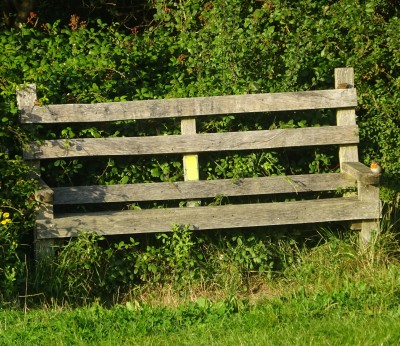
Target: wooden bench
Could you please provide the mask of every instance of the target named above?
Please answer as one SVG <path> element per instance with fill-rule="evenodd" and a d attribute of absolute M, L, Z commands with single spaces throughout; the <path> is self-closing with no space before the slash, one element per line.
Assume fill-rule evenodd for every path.
<path fill-rule="evenodd" d="M 73 237 L 80 231 L 95 232 L 106 235 L 111 235 L 169 231 L 173 225 L 188 225 L 193 230 L 228 229 L 233 228 L 348 221 L 360 230 L 363 243 L 368 242 L 373 231 L 378 231 L 381 208 L 379 197 L 379 176 L 358 161 L 358 147 L 359 139 L 355 113 L 357 100 L 352 67 L 335 69 L 335 89 L 331 90 L 171 99 L 89 104 L 37 105 L 35 85 L 24 85 L 17 94 L 22 124 L 43 124 L 90 123 L 169 118 L 181 118 L 181 134 L 153 136 L 109 138 L 52 139 L 32 143 L 24 152 L 24 159 L 32 161 L 38 168 L 39 160 L 61 158 L 136 155 L 182 154 L 185 177 L 184 181 L 98 186 L 79 186 L 50 188 L 42 182 L 44 188 L 35 193 L 40 205 L 36 222 L 35 241 L 39 255 L 50 250 L 54 239 Z M 271 176 L 237 179 L 199 180 L 198 154 L 214 152 L 252 150 L 256 151 L 280 148 L 324 146 L 339 146 L 340 172 L 336 173 Z M 273 112 L 310 110 L 336 109 L 337 126 L 328 126 L 217 133 L 196 133 L 196 119 L 204 116 L 266 112 L 266 117 Z M 189 207 L 176 207 L 159 209 L 108 211 L 65 214 L 53 213 L 53 206 L 101 203 L 106 207 L 119 202 L 161 201 L 171 200 L 193 201 L 221 196 L 262 196 L 295 193 L 299 200 L 287 202 L 251 203 L 200 206 L 190 202 Z M 354 189 L 352 196 L 335 196 L 302 200 L 302 193 L 336 191 L 340 189 Z"/>

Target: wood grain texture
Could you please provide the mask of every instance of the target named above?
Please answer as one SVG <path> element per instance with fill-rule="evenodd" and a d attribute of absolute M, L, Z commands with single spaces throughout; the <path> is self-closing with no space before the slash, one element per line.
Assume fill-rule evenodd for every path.
<path fill-rule="evenodd" d="M 37 202 L 37 211 L 36 218 L 39 219 L 47 219 L 47 218 L 51 219 L 54 217 L 53 202 L 53 194 L 54 194 L 53 190 L 49 189 L 42 189 L 35 191 L 34 197 Z"/>
<path fill-rule="evenodd" d="M 37 235 L 38 239 L 67 237 L 76 236 L 79 231 L 93 232 L 108 235 L 161 232 L 168 232 L 174 224 L 187 225 L 193 230 L 226 229 L 244 227 L 271 226 L 276 225 L 313 223 L 336 221 L 344 221 L 364 219 L 371 219 L 375 217 L 375 212 L 371 210 L 369 203 L 350 198 L 335 198 L 294 202 L 214 206 L 185 208 L 156 209 L 116 212 L 104 212 L 100 213 L 68 215 L 59 219 L 49 220 L 38 220 L 37 225 Z"/>
<path fill-rule="evenodd" d="M 262 149 L 340 144 L 355 144 L 359 142 L 357 126 L 326 126 L 320 127 L 267 130 L 239 132 L 217 133 L 182 135 L 113 138 L 99 138 L 56 140 L 48 140 L 40 144 L 33 144 L 24 154 L 25 159 L 37 159 L 73 157 L 108 156 L 131 155 L 166 154 L 179 153 L 194 153 L 224 151 L 253 150 Z"/>
<path fill-rule="evenodd" d="M 233 179 L 198 181 L 191 181 L 164 183 L 148 183 L 121 185 L 91 186 L 66 187 L 54 188 L 54 205 L 124 202 L 132 202 L 166 200 L 180 200 L 206 198 L 214 198 L 218 196 L 241 196 L 260 195 L 325 191 L 332 191 L 349 188 L 356 187 L 356 180 L 345 174 L 334 173 L 330 174 L 302 175 L 264 177 L 238 179 Z"/>
<path fill-rule="evenodd" d="M 360 245 L 361 249 L 366 250 L 370 249 L 380 231 L 380 220 L 382 216 L 382 205 L 379 194 L 379 188 L 380 174 L 376 174 L 371 172 L 370 168 L 359 162 L 343 162 L 343 171 L 357 179 L 357 183 L 358 199 L 364 202 L 369 203 L 371 211 L 375 214 L 374 218 L 370 220 L 363 220 L 361 224 L 360 241 Z"/>
<path fill-rule="evenodd" d="M 380 174 L 378 174 L 372 173 L 371 169 L 363 164 L 359 162 L 343 162 L 342 165 L 342 170 L 345 174 L 346 173 L 355 178 L 355 179 L 363 184 L 369 184 L 378 185 L 380 180 Z"/>
<path fill-rule="evenodd" d="M 21 123 L 57 123 L 80 122 L 99 122 L 177 117 L 188 117 L 208 115 L 264 112 L 333 108 L 342 108 L 355 107 L 357 103 L 356 93 L 355 89 L 339 89 L 333 90 L 295 92 L 282 93 L 237 95 L 206 97 L 184 98 L 105 103 L 53 105 L 28 107 L 21 106 Z"/>
<path fill-rule="evenodd" d="M 16 92 L 22 123 L 67 123 L 102 122 L 181 117 L 181 135 L 120 138 L 99 138 L 60 140 L 51 140 L 32 144 L 23 157 L 36 165 L 36 160 L 51 158 L 134 155 L 183 154 L 184 172 L 184 182 L 97 186 L 67 187 L 40 190 L 35 194 L 40 205 L 36 226 L 35 240 L 37 256 L 52 253 L 53 238 L 63 238 L 77 235 L 79 231 L 95 232 L 108 235 L 157 232 L 168 232 L 174 224 L 189 225 L 191 230 L 227 229 L 234 228 L 341 221 L 353 221 L 361 226 L 361 244 L 369 244 L 375 232 L 379 232 L 379 220 L 382 208 L 379 199 L 379 176 L 372 173 L 369 168 L 358 162 L 358 129 L 356 122 L 357 95 L 354 86 L 354 72 L 352 68 L 335 69 L 335 90 L 329 90 L 265 94 L 255 94 L 88 104 L 75 104 L 40 106 L 36 105 L 36 87 L 33 83 L 22 87 Z M 321 145 L 339 145 L 340 173 L 249 178 L 245 179 L 198 181 L 198 153 L 317 146 Z M 224 133 L 196 134 L 196 117 L 225 114 L 266 113 L 277 111 L 311 110 L 337 108 L 337 126 Z M 335 198 L 279 203 L 260 203 L 199 207 L 192 201 L 220 196 L 250 196 L 327 191 L 356 187 L 358 192 L 356 197 Z M 188 208 L 155 209 L 63 215 L 53 215 L 53 205 L 153 201 L 160 200 L 180 200 L 189 201 Z"/>
<path fill-rule="evenodd" d="M 354 86 L 354 68 L 335 68 L 335 89 L 341 89 L 343 85 L 351 91 Z M 356 124 L 355 106 L 344 109 L 338 109 L 336 114 L 337 122 L 337 126 L 352 126 Z M 339 160 L 341 169 L 343 168 L 342 165 L 343 162 L 355 162 L 359 161 L 358 154 L 358 147 L 355 145 L 344 145 L 339 148 Z"/>
<path fill-rule="evenodd" d="M 379 199 L 379 175 L 373 174 L 370 169 L 359 162 L 358 149 L 356 145 L 349 145 L 339 147 L 339 159 L 341 171 L 349 174 L 356 178 L 358 182 L 358 198 L 361 200 L 370 204 L 370 209 L 376 215 L 370 220 L 365 220 L 361 222 L 360 245 L 362 249 L 367 249 L 371 247 L 373 235 L 379 233 L 380 228 L 381 208 L 381 203 Z M 339 89 L 343 87 L 350 88 L 354 88 L 354 72 L 353 68 L 335 68 L 335 88 Z M 353 125 L 356 124 L 356 120 L 355 107 L 345 109 L 341 109 L 337 110 L 337 126 Z"/>
<path fill-rule="evenodd" d="M 35 106 L 36 98 L 37 100 L 36 91 L 36 85 L 34 84 L 27 84 L 25 85 L 21 85 L 17 88 L 16 92 L 17 96 L 17 101 L 18 109 L 23 109 L 27 112 L 28 112 L 32 111 Z M 23 122 L 22 117 L 21 120 Z"/>
<path fill-rule="evenodd" d="M 380 231 L 380 220 L 382 216 L 382 204 L 380 200 L 379 193 L 379 184 L 367 184 L 360 181 L 358 183 L 358 199 L 366 203 L 369 203 L 371 211 L 375 212 L 375 216 L 369 220 L 363 220 L 362 222 L 360 236 L 360 245 L 362 249 L 366 250 L 371 249 Z"/>
<path fill-rule="evenodd" d="M 54 216 L 53 210 L 54 200 L 54 192 L 40 176 L 39 171 L 40 173 L 40 168 L 35 166 L 29 176 L 36 180 L 38 188 L 34 193 L 34 198 L 37 203 L 36 208 L 36 219 L 40 219 L 53 218 Z M 36 165 L 39 162 L 33 161 Z"/>

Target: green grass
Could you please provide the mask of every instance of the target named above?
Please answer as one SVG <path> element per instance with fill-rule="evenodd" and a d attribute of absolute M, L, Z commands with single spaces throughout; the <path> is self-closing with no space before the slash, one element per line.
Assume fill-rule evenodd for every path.
<path fill-rule="evenodd" d="M 115 305 L 108 309 L 97 304 L 73 309 L 65 305 L 41 308 L 0 310 L 0 345 L 208 345 L 400 345 L 400 267 L 398 263 L 398 246 L 393 236 L 384 235 L 369 253 L 360 254 L 352 241 L 333 238 L 311 250 L 298 250 L 298 260 L 293 263 L 278 277 L 266 279 L 256 295 L 228 296 L 205 291 L 201 293 L 197 292 L 189 299 L 173 297 L 169 301 L 174 303 L 165 303 L 165 296 L 157 300 L 157 294 L 132 300 L 120 305 Z M 166 293 L 160 290 L 159 297 Z"/>
<path fill-rule="evenodd" d="M 66 309 L 59 311 L 32 311 L 26 314 L 15 311 L 4 311 L 0 313 L 1 324 L 0 345 L 7 345 L 311 345 L 397 345 L 400 341 L 400 327 L 398 322 L 400 315 L 398 306 L 384 308 L 361 303 L 359 308 L 332 303 L 331 296 L 319 296 L 294 298 L 288 301 L 280 299 L 267 300 L 243 311 L 221 315 L 211 311 L 193 309 L 194 304 L 172 309 L 158 308 L 146 308 L 140 311 L 132 311 L 126 307 L 115 307 L 109 310 L 96 306 L 70 310 Z"/>

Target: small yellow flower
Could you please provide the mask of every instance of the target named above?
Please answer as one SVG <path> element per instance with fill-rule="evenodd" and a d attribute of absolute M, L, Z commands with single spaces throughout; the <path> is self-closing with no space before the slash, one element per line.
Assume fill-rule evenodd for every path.
<path fill-rule="evenodd" d="M 3 217 L 4 219 L 8 219 L 10 215 L 8 212 L 4 212 L 6 213 L 3 213 Z"/>
<path fill-rule="evenodd" d="M 5 224 L 11 223 L 11 219 L 5 219 L 1 221 L 2 226 L 3 225 L 7 225 Z"/>

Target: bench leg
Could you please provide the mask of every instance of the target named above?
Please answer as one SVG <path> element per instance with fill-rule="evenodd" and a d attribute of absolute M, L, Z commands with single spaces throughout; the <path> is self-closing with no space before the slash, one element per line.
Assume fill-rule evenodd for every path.
<path fill-rule="evenodd" d="M 376 219 L 363 220 L 361 225 L 360 242 L 360 249 L 363 251 L 372 249 L 375 243 L 380 231 L 381 204 L 379 194 L 379 186 L 370 184 L 364 184 L 359 181 L 358 186 L 359 199 L 370 204 L 370 208 L 376 212 Z"/>
<path fill-rule="evenodd" d="M 362 251 L 370 249 L 375 243 L 375 242 L 380 231 L 380 225 L 379 220 L 370 220 L 366 221 L 363 221 L 361 226 L 360 239 L 359 238 L 360 243 L 360 247 Z"/>
<path fill-rule="evenodd" d="M 36 240 L 34 246 L 34 250 L 35 258 L 36 262 L 40 264 L 41 263 L 55 256 L 55 251 L 56 243 L 55 239 L 42 239 L 40 240 Z"/>

